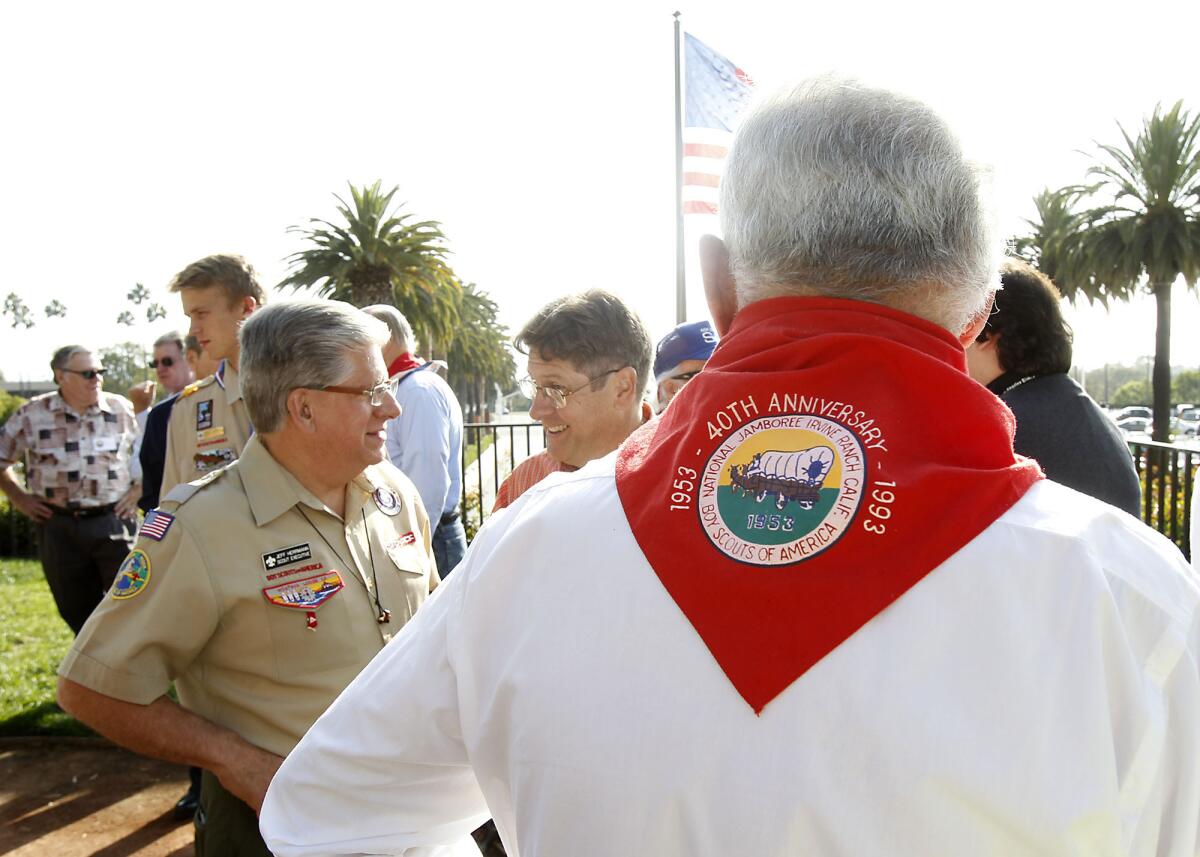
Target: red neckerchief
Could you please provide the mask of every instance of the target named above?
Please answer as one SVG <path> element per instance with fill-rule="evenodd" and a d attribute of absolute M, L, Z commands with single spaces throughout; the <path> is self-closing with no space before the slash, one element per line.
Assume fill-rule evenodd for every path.
<path fill-rule="evenodd" d="M 862 302 L 819 298 L 781 298 L 759 301 L 741 310 L 702 372 L 685 386 L 658 420 L 642 426 L 620 447 L 616 475 L 619 497 L 641 551 L 741 695 L 758 712 L 800 676 L 1000 516 L 1042 475 L 1037 463 L 1014 456 L 1012 412 L 966 374 L 964 349 L 946 330 L 905 313 Z"/>
<path fill-rule="evenodd" d="M 424 364 L 410 352 L 404 352 L 391 363 L 387 369 L 389 377 L 393 377 L 397 374 L 421 367 Z"/>

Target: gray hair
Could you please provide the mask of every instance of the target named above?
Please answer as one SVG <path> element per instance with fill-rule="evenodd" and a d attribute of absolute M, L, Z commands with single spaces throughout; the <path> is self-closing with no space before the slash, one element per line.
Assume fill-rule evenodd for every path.
<path fill-rule="evenodd" d="M 406 352 L 411 352 L 415 344 L 413 330 L 405 316 L 395 307 L 385 304 L 379 304 L 366 307 L 362 310 L 386 325 L 390 333 L 391 340 Z"/>
<path fill-rule="evenodd" d="M 737 133 L 721 184 L 720 215 L 741 305 L 780 295 L 813 294 L 875 302 L 911 311 L 958 333 L 983 305 L 996 286 L 999 249 L 981 187 L 983 171 L 968 162 L 951 130 L 930 108 L 911 98 L 844 80 L 820 78 L 783 91 L 753 107 Z"/>
<path fill-rule="evenodd" d="M 175 345 L 179 350 L 182 355 L 185 349 L 184 337 L 178 331 L 172 330 L 162 335 L 155 340 L 152 347 L 156 349 L 161 346 L 168 345 Z"/>
<path fill-rule="evenodd" d="M 379 346 L 386 341 L 387 331 L 379 322 L 346 303 L 327 300 L 296 300 L 267 306 L 255 312 L 243 323 L 239 332 L 241 387 L 248 414 L 257 432 L 270 433 L 283 428 L 287 414 L 287 398 L 292 390 L 302 387 L 317 389 L 344 382 L 353 371 L 352 356 L 355 351 Z"/>
<path fill-rule="evenodd" d="M 90 349 L 80 345 L 72 344 L 57 349 L 52 356 L 50 364 L 52 370 L 52 374 L 65 368 L 75 354 L 92 354 Z"/>

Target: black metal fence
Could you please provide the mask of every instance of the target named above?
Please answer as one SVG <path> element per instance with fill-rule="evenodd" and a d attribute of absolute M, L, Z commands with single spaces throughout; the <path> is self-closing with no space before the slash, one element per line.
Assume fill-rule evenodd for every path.
<path fill-rule="evenodd" d="M 468 423 L 464 425 L 464 450 L 462 478 L 462 515 L 469 540 L 490 513 L 496 492 L 503 480 L 517 464 L 545 448 L 544 434 L 540 423 L 524 422 L 520 423 Z"/>
<path fill-rule="evenodd" d="M 1200 461 L 1200 449 L 1146 441 L 1137 441 L 1129 444 L 1141 485 L 1142 493 L 1141 517 L 1143 521 L 1172 540 L 1189 559 L 1191 551 L 1190 538 L 1190 519 L 1196 468 Z"/>
<path fill-rule="evenodd" d="M 1189 526 L 1194 476 L 1200 461 L 1200 449 L 1150 442 L 1129 442 L 1130 451 L 1142 486 L 1142 520 L 1169 538 L 1190 558 L 1190 541 Z M 469 423 L 464 428 L 464 445 L 483 442 L 484 452 L 470 462 L 464 457 L 463 502 L 464 518 L 469 533 L 473 534 L 490 512 L 493 498 L 505 475 L 522 460 L 544 448 L 544 438 L 538 423 Z"/>

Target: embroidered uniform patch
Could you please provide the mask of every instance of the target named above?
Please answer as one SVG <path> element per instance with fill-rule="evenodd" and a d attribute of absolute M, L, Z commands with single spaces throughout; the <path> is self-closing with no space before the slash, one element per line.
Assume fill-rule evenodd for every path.
<path fill-rule="evenodd" d="M 174 515 L 155 509 L 147 513 L 138 535 L 157 541 L 162 541 L 174 520 Z"/>
<path fill-rule="evenodd" d="M 343 588 L 344 584 L 339 572 L 331 569 L 328 572 L 299 580 L 286 582 L 263 588 L 262 592 L 270 603 L 280 606 L 309 611 L 314 610 Z"/>
<path fill-rule="evenodd" d="M 263 594 L 269 602 L 276 605 L 306 611 L 306 628 L 315 631 L 318 625 L 316 610 L 345 586 L 338 571 L 332 569 L 326 573 L 299 580 L 286 582 L 263 588 Z"/>
<path fill-rule="evenodd" d="M 200 473 L 206 473 L 233 461 L 237 458 L 232 450 L 226 448 L 197 453 L 193 456 L 195 469 Z"/>
<path fill-rule="evenodd" d="M 268 570 L 294 563 L 310 559 L 312 555 L 309 543 L 306 543 L 262 554 L 263 566 Z"/>
<path fill-rule="evenodd" d="M 212 427 L 213 423 L 213 401 L 209 399 L 197 403 L 196 420 L 196 429 L 198 433 Z"/>
<path fill-rule="evenodd" d="M 139 594 L 148 585 L 151 574 L 151 563 L 148 554 L 140 549 L 133 549 L 120 566 L 111 590 L 111 594 L 114 599 L 121 600 L 131 598 Z"/>
<path fill-rule="evenodd" d="M 811 414 L 787 414 L 750 421 L 733 433 L 709 456 L 700 476 L 701 495 L 698 509 L 704 530 L 712 544 L 732 559 L 761 566 L 785 565 L 812 557 L 834 544 L 848 530 L 864 493 L 865 453 L 857 436 L 839 423 Z"/>
<path fill-rule="evenodd" d="M 214 445 L 225 441 L 226 434 L 223 426 L 215 426 L 213 427 L 197 431 L 197 443 L 198 447 L 204 447 Z M 211 405 L 211 402 L 206 403 Z"/>
<path fill-rule="evenodd" d="M 266 580 L 271 581 L 283 578 L 294 576 L 324 569 L 324 564 L 320 562 L 315 562 L 292 568 L 274 572 L 266 575 Z"/>
<path fill-rule="evenodd" d="M 389 516 L 395 516 L 399 514 L 400 508 L 400 501 L 398 496 L 391 489 L 380 487 L 373 492 L 373 497 L 379 509 L 385 514 Z"/>

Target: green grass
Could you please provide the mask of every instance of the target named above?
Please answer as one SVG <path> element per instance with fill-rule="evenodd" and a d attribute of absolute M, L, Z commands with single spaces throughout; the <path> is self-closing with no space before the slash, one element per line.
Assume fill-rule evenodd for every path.
<path fill-rule="evenodd" d="M 494 439 L 491 434 L 483 434 L 480 444 L 470 443 L 465 446 L 463 452 L 463 465 L 464 469 L 470 467 L 477 459 L 481 453 L 490 447 Z"/>
<path fill-rule="evenodd" d="M 58 614 L 38 561 L 0 558 L 0 736 L 61 735 L 91 735 L 90 731 L 60 709 L 55 702 L 56 668 L 72 642 L 72 632 Z"/>

